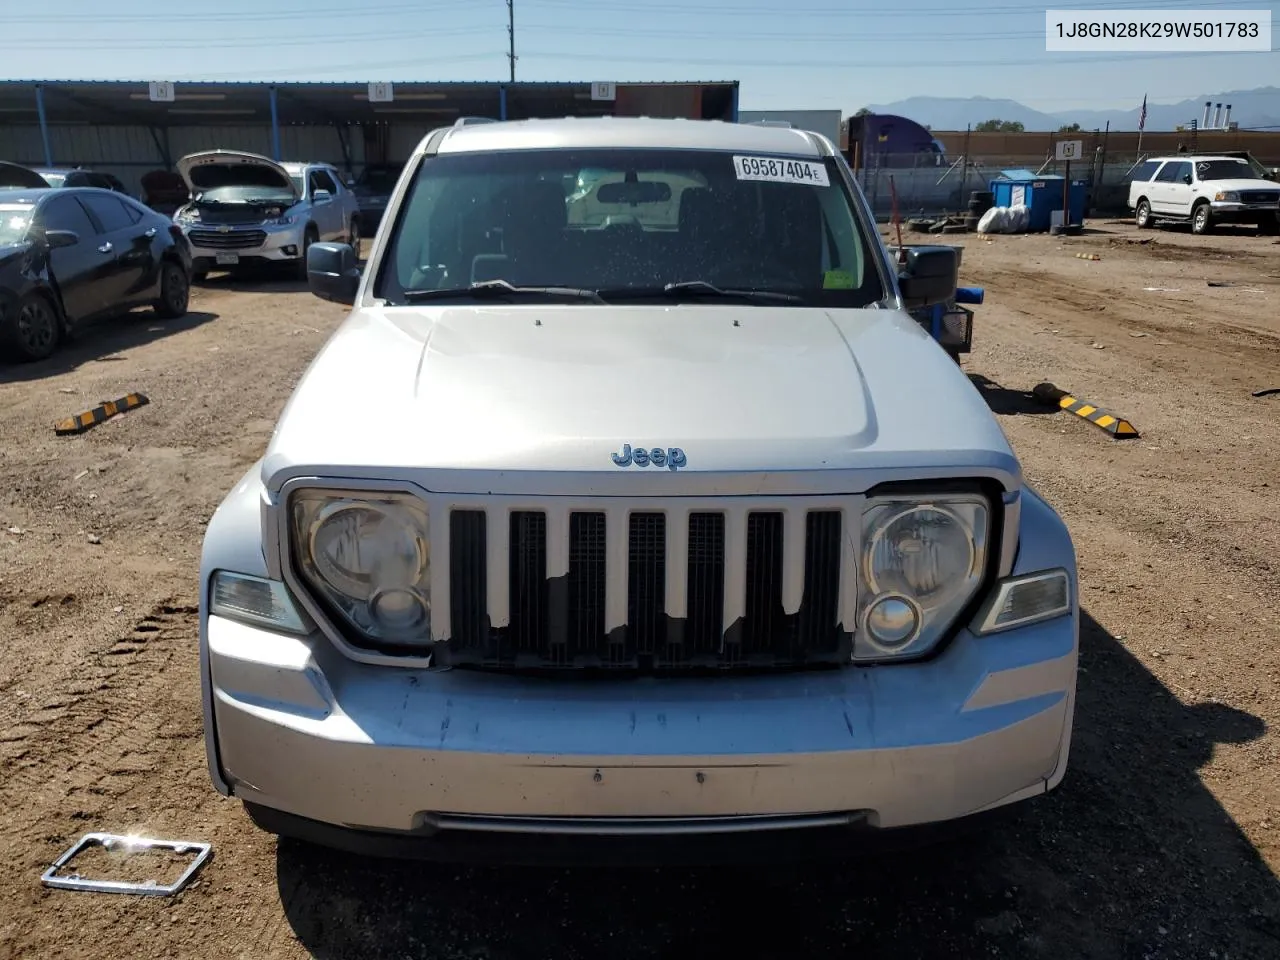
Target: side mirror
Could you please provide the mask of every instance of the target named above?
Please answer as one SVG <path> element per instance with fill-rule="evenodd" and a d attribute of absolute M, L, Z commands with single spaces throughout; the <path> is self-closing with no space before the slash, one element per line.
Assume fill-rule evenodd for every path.
<path fill-rule="evenodd" d="M 322 189 L 316 189 L 313 194 L 313 202 L 317 204 L 326 203 L 330 201 L 332 196 L 330 191 Z"/>
<path fill-rule="evenodd" d="M 900 268 L 898 284 L 905 307 L 910 310 L 946 302 L 955 294 L 958 284 L 958 275 L 960 260 L 960 248 L 940 245 L 906 247 L 906 265 Z"/>
<path fill-rule="evenodd" d="M 53 229 L 44 231 L 44 238 L 47 245 L 50 249 L 64 248 L 74 246 L 79 243 L 80 237 L 78 233 L 72 230 Z"/>
<path fill-rule="evenodd" d="M 1191 185 L 1193 182 L 1192 176 L 1188 174 L 1182 177 L 1182 182 L 1187 185 Z"/>
<path fill-rule="evenodd" d="M 317 242 L 310 246 L 307 253 L 307 272 L 310 291 L 319 298 L 347 305 L 354 304 L 361 276 L 355 251 L 351 244 L 330 242 Z"/>

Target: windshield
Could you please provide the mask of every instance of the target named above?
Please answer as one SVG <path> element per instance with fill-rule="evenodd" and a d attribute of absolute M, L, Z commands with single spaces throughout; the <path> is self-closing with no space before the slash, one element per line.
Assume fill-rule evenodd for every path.
<path fill-rule="evenodd" d="M 263 203 L 291 205 L 296 198 L 287 189 L 271 186 L 243 185 L 212 187 L 201 192 L 200 201 L 206 203 Z"/>
<path fill-rule="evenodd" d="M 66 174 L 54 173 L 41 173 L 40 175 L 52 188 L 58 188 L 62 186 L 66 178 Z"/>
<path fill-rule="evenodd" d="M 1247 163 L 1242 160 L 1223 159 L 1219 160 L 1197 161 L 1196 168 L 1198 178 L 1203 181 L 1252 178 L 1252 172 Z"/>
<path fill-rule="evenodd" d="M 28 229 L 30 225 L 33 206 L 29 204 L 0 204 L 0 245 L 23 242 L 26 238 Z"/>
<path fill-rule="evenodd" d="M 858 221 L 835 161 L 736 156 L 729 152 L 649 149 L 555 149 L 445 155 L 425 159 L 416 173 L 405 205 L 395 225 L 377 287 L 378 295 L 395 304 L 409 301 L 406 292 L 456 289 L 497 279 L 518 286 L 569 287 L 634 298 L 650 290 L 656 298 L 666 285 L 699 282 L 727 289 L 786 293 L 790 302 L 808 306 L 861 307 L 882 299 L 883 290 L 871 259 L 873 247 Z"/>

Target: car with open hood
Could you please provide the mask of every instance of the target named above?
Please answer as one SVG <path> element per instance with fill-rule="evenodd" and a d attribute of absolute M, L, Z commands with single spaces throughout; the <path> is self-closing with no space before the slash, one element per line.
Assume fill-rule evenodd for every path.
<path fill-rule="evenodd" d="M 48 186 L 0 188 L 0 360 L 30 362 L 49 358 L 80 323 L 120 315 L 137 306 L 150 306 L 159 318 L 174 319 L 188 313 L 191 263 L 188 246 L 173 222 L 129 197 L 97 188 L 52 188 Z"/>
<path fill-rule="evenodd" d="M 1150 158 L 1135 169 L 1130 185 L 1129 204 L 1139 228 L 1152 227 L 1160 221 L 1190 221 L 1192 232 L 1198 234 L 1208 233 L 1217 224 L 1253 224 L 1262 234 L 1273 235 L 1280 231 L 1280 183 L 1267 179 L 1243 156 L 1192 154 Z"/>
<path fill-rule="evenodd" d="M 211 270 L 233 270 L 247 266 L 283 265 L 305 278 L 307 249 L 313 242 L 341 240 L 358 246 L 361 229 L 359 205 L 354 194 L 346 187 L 338 170 L 328 163 L 278 162 L 256 154 L 231 150 L 212 150 L 183 156 L 176 165 L 192 196 L 173 216 L 192 246 L 197 279 L 203 279 Z"/>
<path fill-rule="evenodd" d="M 829 139 L 810 132 L 695 120 L 602 118 L 503 122 L 435 130 L 412 153 L 363 269 L 348 244 L 315 243 L 308 252 L 311 290 L 351 309 L 294 389 L 264 453 L 223 500 L 206 528 L 201 565 L 199 655 L 208 768 L 216 790 L 239 799 L 262 828 L 322 843 L 393 855 L 514 857 L 730 855 L 780 837 L 788 850 L 829 851 L 931 825 L 946 831 L 1055 789 L 1066 773 L 1075 705 L 1079 619 L 1076 555 L 1065 523 L 1031 485 L 982 395 L 909 311 L 954 297 L 958 249 L 920 245 L 892 255 L 848 166 Z M 582 171 L 599 189 L 606 216 L 570 216 Z"/>

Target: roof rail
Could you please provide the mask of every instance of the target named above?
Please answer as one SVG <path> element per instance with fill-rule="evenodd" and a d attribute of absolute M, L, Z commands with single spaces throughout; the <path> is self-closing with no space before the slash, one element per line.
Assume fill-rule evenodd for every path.
<path fill-rule="evenodd" d="M 761 120 L 748 121 L 747 125 L 756 125 L 772 127 L 793 128 L 793 124 L 789 121 L 781 120 L 759 119 Z"/>
<path fill-rule="evenodd" d="M 500 122 L 492 118 L 477 116 L 464 116 L 458 118 L 452 126 L 457 127 L 475 124 L 492 123 Z"/>

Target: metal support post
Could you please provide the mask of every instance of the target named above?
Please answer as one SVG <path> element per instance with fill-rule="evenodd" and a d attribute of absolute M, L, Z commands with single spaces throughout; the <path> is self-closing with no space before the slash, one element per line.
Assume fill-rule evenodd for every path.
<path fill-rule="evenodd" d="M 46 165 L 52 167 L 54 163 L 50 142 L 42 86 L 37 84 L 35 88 L 37 111 L 45 158 Z"/>
<path fill-rule="evenodd" d="M 271 122 L 272 128 L 272 139 L 273 159 L 278 163 L 281 159 L 281 152 L 278 113 L 278 95 L 276 87 L 272 86 L 269 91 L 270 95 Z"/>

